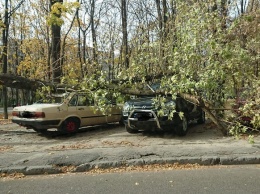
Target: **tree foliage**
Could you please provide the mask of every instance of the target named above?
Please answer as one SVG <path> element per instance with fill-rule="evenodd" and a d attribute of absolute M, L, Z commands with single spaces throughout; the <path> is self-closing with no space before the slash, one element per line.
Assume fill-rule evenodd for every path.
<path fill-rule="evenodd" d="M 33 79 L 50 80 L 55 67 L 61 67 L 59 75 L 61 83 L 72 85 L 83 90 L 91 91 L 99 95 L 110 95 L 121 99 L 128 94 L 144 94 L 142 86 L 148 83 L 160 82 L 163 90 L 155 93 L 159 96 L 170 95 L 174 96 L 181 95 L 204 109 L 212 120 L 226 130 L 226 124 L 230 124 L 233 135 L 235 129 L 241 130 L 239 124 L 235 125 L 237 116 L 229 113 L 232 119 L 223 116 L 225 105 L 238 96 L 244 88 L 250 88 L 248 103 L 240 112 L 251 117 L 252 121 L 250 127 L 255 128 L 259 127 L 259 64 L 260 48 L 259 40 L 260 16 L 259 0 L 250 1 L 236 0 L 229 1 L 223 0 L 193 0 L 189 1 L 177 0 L 133 0 L 128 2 L 124 0 L 110 0 L 96 1 L 76 0 L 72 2 L 60 1 L 51 5 L 50 1 L 30 1 L 26 0 L 12 18 L 8 49 L 8 68 L 9 72 Z M 60 39 L 55 43 L 50 40 L 53 36 L 50 25 L 60 27 Z M 62 50 L 62 54 L 53 59 L 53 48 L 59 48 L 56 52 Z M 3 26 L 3 19 L 0 19 L 0 26 Z M 59 61 L 59 66 L 51 65 Z M 15 4 L 20 2 L 15 0 Z M 61 45 L 60 49 L 57 44 Z"/>

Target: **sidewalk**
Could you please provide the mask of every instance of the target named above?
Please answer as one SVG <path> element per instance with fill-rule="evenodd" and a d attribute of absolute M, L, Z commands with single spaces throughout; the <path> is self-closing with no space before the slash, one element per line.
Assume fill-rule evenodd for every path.
<path fill-rule="evenodd" d="M 61 173 L 68 170 L 71 172 L 83 172 L 95 168 L 106 168 L 115 167 L 136 165 L 176 163 L 183 164 L 218 165 L 254 164 L 260 164 L 260 135 L 254 138 L 255 143 L 251 144 L 245 139 L 236 140 L 232 137 L 223 137 L 217 131 L 209 129 L 205 131 L 195 130 L 188 133 L 186 137 L 178 138 L 171 138 L 165 137 L 160 139 L 155 143 L 150 143 L 149 140 L 150 137 L 144 137 L 150 145 L 142 144 L 142 142 L 134 144 L 132 140 L 123 144 L 118 141 L 119 136 L 125 136 L 125 138 L 133 138 L 136 134 L 128 134 L 122 131 L 122 133 L 108 136 L 100 139 L 101 144 L 91 148 L 83 147 L 78 149 L 52 150 L 42 150 L 35 152 L 22 151 L 16 152 L 0 152 L 0 173 L 22 173 L 26 175 Z M 115 142 L 108 147 L 103 142 Z"/>

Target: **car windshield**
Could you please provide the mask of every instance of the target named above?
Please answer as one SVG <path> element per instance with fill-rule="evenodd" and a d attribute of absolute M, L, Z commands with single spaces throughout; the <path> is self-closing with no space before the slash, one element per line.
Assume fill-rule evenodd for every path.
<path fill-rule="evenodd" d="M 60 104 L 64 102 L 64 98 L 65 100 L 68 95 L 68 93 L 63 93 L 65 94 L 52 94 L 52 95 L 42 99 L 34 103 L 35 104 L 50 104 L 48 103 Z"/>

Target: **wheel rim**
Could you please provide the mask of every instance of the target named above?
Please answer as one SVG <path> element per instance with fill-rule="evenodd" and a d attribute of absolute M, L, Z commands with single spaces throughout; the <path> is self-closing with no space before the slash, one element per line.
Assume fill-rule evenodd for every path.
<path fill-rule="evenodd" d="M 73 121 L 68 121 L 66 125 L 66 130 L 69 132 L 74 132 L 76 129 L 76 123 Z"/>

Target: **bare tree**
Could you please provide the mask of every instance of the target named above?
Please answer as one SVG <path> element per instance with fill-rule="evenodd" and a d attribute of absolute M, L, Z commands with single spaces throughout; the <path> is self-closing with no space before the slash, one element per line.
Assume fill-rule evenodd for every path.
<path fill-rule="evenodd" d="M 81 14 L 83 15 L 81 19 L 80 16 L 80 10 L 78 9 L 77 8 L 76 15 L 79 29 L 78 34 L 78 55 L 80 62 L 81 70 L 81 74 L 82 78 L 84 75 L 84 71 L 85 71 L 83 68 L 83 64 L 85 65 L 87 64 L 87 60 L 86 59 L 90 57 L 86 55 L 87 53 L 86 38 L 90 25 L 89 21 L 87 24 L 86 22 L 85 15 L 86 13 Z M 85 6 L 82 1 L 80 1 L 81 5 L 81 7 Z M 82 35 L 82 39 L 84 40 L 81 40 L 81 33 Z M 79 0 L 78 1 L 79 3 Z M 86 9 L 87 11 L 87 8 Z"/>

